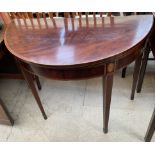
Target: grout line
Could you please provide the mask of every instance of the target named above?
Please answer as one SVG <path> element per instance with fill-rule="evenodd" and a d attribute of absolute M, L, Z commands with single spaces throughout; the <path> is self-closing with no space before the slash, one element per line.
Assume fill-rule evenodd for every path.
<path fill-rule="evenodd" d="M 39 124 L 38 125 L 38 130 L 39 128 L 41 132 L 42 130 L 42 132 L 47 139 L 48 141 L 46 142 L 50 142 L 50 140 L 48 136 L 44 130 L 43 126 Z M 35 124 L 37 121 L 32 115 L 33 114 L 29 113 L 30 117 L 34 120 Z"/>
<path fill-rule="evenodd" d="M 12 133 L 13 127 L 12 125 L 11 130 L 7 137 L 6 138 L 7 143 L 8 141 L 8 140 Z"/>

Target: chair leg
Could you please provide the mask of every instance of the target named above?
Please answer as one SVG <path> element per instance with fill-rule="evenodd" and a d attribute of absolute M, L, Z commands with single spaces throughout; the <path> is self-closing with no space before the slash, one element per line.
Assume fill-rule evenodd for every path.
<path fill-rule="evenodd" d="M 122 78 L 125 78 L 126 74 L 127 67 L 124 67 L 122 70 Z"/>
<path fill-rule="evenodd" d="M 38 76 L 35 75 L 35 78 L 38 89 L 41 90 L 42 86 L 41 88 L 41 84 Z"/>
<path fill-rule="evenodd" d="M 148 49 L 144 54 L 142 61 L 142 63 L 139 76 L 137 87 L 137 93 L 140 93 L 141 91 L 144 78 L 147 64 L 147 62 L 149 55 L 150 51 Z"/>
<path fill-rule="evenodd" d="M 147 130 L 144 140 L 146 141 L 144 142 L 150 142 L 154 133 L 155 129 L 155 108 L 151 118 L 148 129 Z"/>
<path fill-rule="evenodd" d="M 47 116 L 45 112 L 41 102 L 40 99 L 40 98 L 34 84 L 33 79 L 33 75 L 27 71 L 20 65 L 21 67 L 21 69 L 25 79 L 29 86 L 32 92 L 32 93 L 34 96 L 38 105 L 43 116 L 46 121 L 47 117 Z"/>
<path fill-rule="evenodd" d="M 142 58 L 142 53 L 137 59 L 135 62 L 134 70 L 133 77 L 132 89 L 131 94 L 131 100 L 134 100 L 134 97 L 137 84 L 140 70 Z"/>
<path fill-rule="evenodd" d="M 109 74 L 108 74 L 103 77 L 103 132 L 106 133 L 108 132 L 108 127 L 109 117 L 110 111 L 111 97 L 112 93 L 113 79 L 113 73 Z"/>
<path fill-rule="evenodd" d="M 14 122 L 7 109 L 5 105 L 1 99 L 0 100 L 0 124 L 13 125 L 14 123 Z"/>

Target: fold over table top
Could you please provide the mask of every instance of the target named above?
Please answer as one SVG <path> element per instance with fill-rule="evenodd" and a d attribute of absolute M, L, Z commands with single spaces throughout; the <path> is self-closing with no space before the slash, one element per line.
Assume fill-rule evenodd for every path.
<path fill-rule="evenodd" d="M 123 54 L 136 45 L 146 37 L 149 33 L 152 27 L 153 23 L 153 15 L 134 15 L 136 16 L 118 17 L 111 17 L 81 18 L 83 19 L 77 18 L 67 18 L 43 19 L 39 21 L 36 19 L 21 19 L 15 20 L 7 27 L 4 40 L 7 47 L 13 55 L 22 60 L 27 62 L 41 65 L 58 66 L 75 66 L 81 64 L 88 64 L 94 62 L 100 62 L 111 58 L 118 57 Z"/>

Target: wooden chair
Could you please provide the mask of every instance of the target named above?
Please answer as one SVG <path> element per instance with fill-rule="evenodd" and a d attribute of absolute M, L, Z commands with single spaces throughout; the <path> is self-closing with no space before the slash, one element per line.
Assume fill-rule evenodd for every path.
<path fill-rule="evenodd" d="M 5 46 L 3 41 L 0 46 L 0 51 L 3 56 L 3 58 L 2 58 L 0 66 L 1 66 L 0 73 L 0 78 L 19 79 L 23 79 L 23 75 L 22 75 L 20 70 L 15 60 L 9 52 L 7 48 Z M 3 20 L 5 25 L 4 24 L 2 28 L 5 30 L 7 24 L 8 25 L 10 23 L 13 18 L 12 17 L 9 13 L 1 13 L 0 16 L 1 16 Z M 41 85 L 38 77 L 34 75 L 34 80 L 35 80 L 39 90 L 41 90 Z"/>
<path fill-rule="evenodd" d="M 146 143 L 147 142 L 150 142 L 154 133 L 155 129 L 155 108 L 151 118 L 147 131 L 144 139 Z"/>
<path fill-rule="evenodd" d="M 153 134 L 155 130 L 155 109 L 154 107 L 154 111 L 151 118 L 146 134 L 144 140 L 145 138 L 146 143 L 147 142 L 151 141 Z M 155 28 L 154 28 L 152 32 L 152 34 L 150 38 L 150 49 L 151 49 L 154 56 L 155 58 Z M 140 72 L 142 72 L 141 75 L 141 80 L 142 82 L 139 84 L 141 84 L 138 89 L 139 89 L 140 92 L 142 84 L 142 83 L 144 78 L 145 72 L 146 67 L 149 53 L 149 50 L 146 55 L 146 58 L 144 60 L 144 66 L 141 68 L 144 69 Z M 155 13 L 153 13 L 154 18 L 155 17 Z M 155 23 L 154 26 L 155 27 Z"/>
<path fill-rule="evenodd" d="M 144 55 L 143 56 L 141 64 L 141 67 L 138 80 L 136 87 L 137 91 L 137 93 L 140 93 L 142 88 L 143 83 L 146 70 L 147 65 L 147 61 L 150 60 L 155 60 L 155 58 L 149 58 L 149 55 L 152 51 L 154 55 L 155 51 L 154 53 L 155 49 L 155 47 L 153 42 L 155 41 L 155 37 L 152 35 L 151 34 L 150 39 L 147 44 L 146 47 L 145 51 L 146 49 L 146 51 Z M 122 74 L 122 78 L 125 78 L 126 74 L 127 67 L 125 67 L 124 69 L 123 67 Z M 134 13 L 138 15 L 141 14 L 151 14 L 146 12 L 147 13 L 142 12 L 144 13 Z M 155 30 L 153 30 L 152 33 L 153 34 L 155 35 Z M 135 97 L 131 98 L 134 99 L 134 98 Z M 154 15 L 155 17 L 155 14 Z"/>
<path fill-rule="evenodd" d="M 143 58 L 142 62 L 141 71 L 140 73 L 138 82 L 137 87 L 137 93 L 140 93 L 142 88 L 143 83 L 146 70 L 147 65 L 147 61 L 150 60 L 155 60 L 155 24 L 154 22 L 154 27 L 151 33 L 149 43 L 148 42 L 148 46 L 145 56 Z M 152 52 L 154 56 L 154 58 L 149 58 L 149 54 Z M 155 13 L 153 13 L 154 19 L 155 17 Z"/>
<path fill-rule="evenodd" d="M 26 13 L 15 13 L 11 12 L 13 13 L 1 13 L 2 19 L 3 17 L 4 22 L 6 25 L 10 24 L 11 21 L 15 19 L 18 20 L 22 20 L 24 21 L 28 19 L 28 20 L 32 21 L 32 18 L 37 18 L 37 19 L 42 18 L 46 19 L 46 13 L 33 13 L 35 14 L 28 12 L 29 13 L 24 12 Z M 32 84 L 34 79 L 35 79 L 39 90 L 40 88 L 41 90 L 41 87 L 38 76 L 34 75 L 31 80 Z M 38 104 L 38 105 L 44 117 L 44 119 L 47 119 L 47 117 L 45 113 L 42 105 L 41 102 L 36 102 L 41 104 Z M 23 77 L 24 75 L 24 79 L 27 81 L 25 77 L 25 75 L 23 71 L 24 70 L 21 70 L 22 74 Z M 51 13 L 47 14 L 49 15 L 49 17 L 53 18 L 53 14 Z M 30 90 L 35 89 L 35 92 L 37 90 L 33 87 L 34 88 L 30 88 L 32 89 Z M 31 87 L 31 86 L 28 82 L 28 86 Z M 18 65 L 16 66 L 19 66 L 18 61 L 17 63 Z M 32 24 L 34 23 L 29 22 Z M 45 19 L 45 24 L 46 22 L 46 21 Z M 32 92 L 33 94 L 34 92 L 34 91 Z M 20 66 L 19 68 L 21 69 Z M 36 14 L 36 17 L 35 16 Z M 37 99 L 38 101 L 38 98 Z"/>
<path fill-rule="evenodd" d="M 103 12 L 64 12 L 64 17 L 67 17 L 65 18 L 70 17 L 74 17 L 74 18 L 78 17 L 82 18 L 83 17 L 95 17 L 100 16 L 98 17 L 105 16 L 110 16 L 113 14 L 111 12 L 107 13 Z"/>
<path fill-rule="evenodd" d="M 52 20 L 54 26 L 56 27 L 56 26 L 55 22 L 54 17 L 57 17 L 57 13 L 47 12 L 12 12 L 8 13 L 5 13 L 3 16 L 3 20 L 7 22 L 4 23 L 9 24 L 11 20 L 14 20 L 15 23 L 19 25 L 22 24 L 26 25 L 27 23 L 29 26 L 29 23 L 34 30 L 35 30 L 36 27 L 34 25 L 36 25 L 40 28 L 48 28 L 47 18 L 51 19 L 51 22 Z M 44 109 L 42 105 L 39 97 L 37 91 L 33 82 L 33 77 L 31 76 L 27 76 L 26 72 L 21 66 L 19 62 L 19 64 L 20 68 L 24 77 L 27 82 L 28 86 L 30 87 L 33 94 L 36 100 L 40 110 L 45 120 L 46 118 L 47 120 L 47 116 Z M 34 24 L 34 20 L 35 20 L 35 24 Z M 11 19 L 10 21 L 8 20 Z"/>

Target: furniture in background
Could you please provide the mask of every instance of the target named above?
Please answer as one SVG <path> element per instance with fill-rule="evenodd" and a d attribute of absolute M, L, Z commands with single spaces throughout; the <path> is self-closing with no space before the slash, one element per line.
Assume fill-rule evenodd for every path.
<path fill-rule="evenodd" d="M 136 59 L 136 63 L 134 71 L 134 78 L 133 83 L 136 83 L 138 77 L 138 73 L 143 52 L 142 48 L 144 47 L 146 39 L 152 28 L 153 22 L 153 16 L 140 16 L 118 17 L 102 17 L 102 13 L 100 17 L 92 16 L 94 17 L 64 18 L 54 18 L 50 12 L 48 18 L 44 12 L 41 17 L 38 13 L 36 18 L 31 18 L 28 14 L 24 13 L 30 19 L 22 18 L 13 20 L 11 24 L 9 24 L 5 34 L 5 44 L 10 52 L 15 56 L 29 85 L 41 111 L 45 119 L 47 118 L 36 89 L 33 82 L 32 78 L 34 74 L 48 78 L 60 80 L 74 80 L 91 78 L 101 76 L 103 77 L 103 129 L 104 133 L 108 133 L 108 125 L 110 109 L 113 80 L 113 78 L 115 71 L 126 66 Z M 127 36 L 124 39 L 124 34 Z M 145 27 L 142 30 L 141 27 Z"/>
<path fill-rule="evenodd" d="M 144 138 L 146 142 L 152 141 L 151 140 L 151 139 L 155 130 L 155 107 L 150 121 L 145 137 L 146 138 Z M 155 56 L 155 22 L 154 24 L 152 34 L 150 38 L 150 47 L 152 51 L 154 58 Z M 145 73 L 145 69 L 143 75 L 142 73 L 142 78 L 144 78 Z M 155 17 L 155 13 L 153 13 L 154 19 Z M 146 68 L 145 65 L 144 67 Z"/>
<path fill-rule="evenodd" d="M 150 60 L 155 60 L 155 58 L 149 58 L 149 54 L 152 52 L 154 54 L 153 50 L 155 50 L 155 48 L 154 44 L 151 43 L 154 41 L 155 41 L 155 36 L 154 38 L 155 32 L 155 28 L 152 29 L 152 32 L 150 36 L 150 38 L 147 42 L 145 46 L 145 50 L 144 54 L 142 58 L 141 67 L 138 80 L 136 87 L 137 93 L 140 93 L 142 88 L 143 83 L 146 70 L 147 65 L 147 61 Z M 122 74 L 122 78 L 125 78 L 126 72 L 127 67 L 125 67 L 124 69 L 123 67 Z M 151 14 L 153 13 L 147 12 L 142 12 L 138 13 L 138 12 L 134 14 L 140 15 L 144 14 L 146 15 Z M 132 95 L 131 100 L 135 99 L 134 98 L 135 91 L 134 90 L 133 97 Z M 153 28 L 154 27 L 155 27 L 155 23 L 154 24 Z"/>
<path fill-rule="evenodd" d="M 147 131 L 144 139 L 145 139 L 146 142 L 150 142 L 154 133 L 155 129 L 155 108 L 151 118 Z"/>
<path fill-rule="evenodd" d="M 2 38 L 3 38 L 4 32 L 6 28 L 6 25 L 10 23 L 12 19 L 8 14 L 9 13 L 0 13 L 0 21 L 1 29 L 4 30 L 0 32 L 1 41 L 0 48 L 0 52 L 2 56 L 0 63 L 0 78 L 11 79 L 24 79 L 24 78 L 18 65 L 17 64 L 16 60 L 14 58 L 10 53 L 6 47 Z M 34 76 L 34 80 L 35 80 L 39 90 L 41 89 L 41 85 L 39 80 L 37 76 Z"/>
<path fill-rule="evenodd" d="M 148 44 L 147 50 L 145 56 L 144 55 L 141 68 L 141 72 L 140 73 L 138 82 L 137 87 L 137 93 L 140 93 L 141 91 L 144 78 L 146 70 L 147 65 L 147 61 L 150 60 L 155 60 L 155 58 L 154 58 L 149 58 L 150 51 L 151 52 L 152 52 L 154 56 L 155 57 L 155 23 L 154 23 L 151 35 L 150 34 L 150 38 Z M 154 19 L 155 17 L 155 13 L 153 13 Z"/>
<path fill-rule="evenodd" d="M 0 100 L 0 124 L 2 124 L 13 125 L 14 121 L 13 120 L 9 114 L 9 113 L 6 107 L 1 99 Z M 3 35 L 4 29 L 3 31 L 2 27 L 0 27 L 0 45 L 3 40 L 2 33 Z M 3 55 L 0 51 L 0 63 L 1 61 L 1 60 L 3 56 Z"/>

